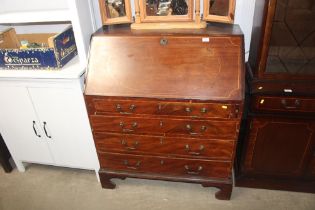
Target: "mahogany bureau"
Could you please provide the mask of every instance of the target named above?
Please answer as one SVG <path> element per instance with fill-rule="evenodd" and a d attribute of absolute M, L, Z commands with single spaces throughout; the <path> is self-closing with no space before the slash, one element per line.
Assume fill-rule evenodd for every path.
<path fill-rule="evenodd" d="M 115 184 L 109 180 L 113 178 L 119 178 L 124 179 L 128 177 L 148 179 L 199 183 L 206 187 L 216 187 L 220 189 L 216 194 L 217 199 L 230 199 L 233 183 L 232 172 L 240 121 L 243 109 L 244 87 L 244 66 L 243 35 L 238 26 L 227 26 L 216 24 L 203 29 L 193 30 L 155 30 L 133 31 L 129 29 L 129 25 L 113 26 L 105 26 L 92 36 L 85 93 L 86 102 L 95 143 L 101 167 L 99 174 L 103 188 L 115 188 Z"/>

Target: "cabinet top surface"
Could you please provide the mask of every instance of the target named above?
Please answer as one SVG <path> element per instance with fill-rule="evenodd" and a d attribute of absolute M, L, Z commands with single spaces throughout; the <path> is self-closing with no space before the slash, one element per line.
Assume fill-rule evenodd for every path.
<path fill-rule="evenodd" d="M 122 26 L 118 27 L 106 27 L 94 34 L 91 43 L 87 80 L 85 92 L 86 95 L 158 98 L 178 99 L 213 100 L 242 100 L 244 96 L 244 67 L 243 36 L 238 26 L 222 26 L 218 25 L 206 29 L 196 30 L 160 30 L 132 31 L 126 27 Z"/>
<path fill-rule="evenodd" d="M 140 35 L 140 36 L 163 35 L 183 35 L 190 36 L 199 35 L 222 36 L 243 36 L 243 33 L 239 26 L 240 25 L 213 23 L 209 23 L 207 28 L 201 29 L 173 29 L 151 30 L 130 30 L 130 24 L 126 24 L 114 25 L 104 26 L 94 33 L 94 36 L 106 36 L 110 35 L 127 36 L 129 35 L 134 36 Z"/>

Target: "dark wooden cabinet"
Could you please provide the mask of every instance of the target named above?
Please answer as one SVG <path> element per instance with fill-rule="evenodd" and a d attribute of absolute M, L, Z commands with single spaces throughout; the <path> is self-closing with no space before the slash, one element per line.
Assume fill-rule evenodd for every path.
<path fill-rule="evenodd" d="M 308 0 L 299 1 L 293 0 L 262 0 L 256 3 L 253 27 L 253 32 L 251 45 L 249 62 L 255 78 L 267 79 L 272 80 L 276 79 L 285 80 L 306 80 L 315 79 L 315 62 L 314 57 L 315 49 L 314 45 L 315 31 L 314 21 L 315 17 L 314 0 Z"/>
<path fill-rule="evenodd" d="M 154 30 L 132 31 L 126 26 L 107 26 L 93 36 L 92 40 L 85 95 L 86 103 L 95 143 L 101 167 L 99 172 L 103 188 L 115 188 L 112 178 L 124 178 L 128 177 L 197 183 L 205 187 L 216 187 L 220 189 L 216 194 L 217 199 L 230 199 L 233 183 L 232 173 L 238 134 L 243 110 L 244 86 L 243 36 L 238 26 L 228 26 L 214 24 L 206 29 L 194 30 Z"/>
<path fill-rule="evenodd" d="M 315 121 L 311 121 L 302 119 L 292 119 L 268 117 L 254 117 L 250 119 L 250 130 L 247 142 L 246 143 L 246 155 L 244 160 L 243 171 L 249 174 L 259 174 L 283 177 L 300 177 L 304 175 L 309 164 L 313 156 L 313 146 L 315 139 Z"/>
<path fill-rule="evenodd" d="M 13 169 L 9 161 L 9 160 L 11 157 L 11 155 L 1 135 L 0 136 L 0 163 L 2 166 L 5 172 L 8 173 L 12 171 Z"/>
<path fill-rule="evenodd" d="M 315 19 L 314 1 L 310 0 L 300 1 L 264 0 L 256 2 L 253 31 L 249 59 L 247 67 L 247 75 L 249 91 L 248 98 L 248 113 L 245 117 L 247 124 L 245 134 L 240 143 L 238 148 L 236 186 L 241 186 L 311 192 L 315 192 L 314 160 L 315 124 L 315 31 L 314 23 Z"/>

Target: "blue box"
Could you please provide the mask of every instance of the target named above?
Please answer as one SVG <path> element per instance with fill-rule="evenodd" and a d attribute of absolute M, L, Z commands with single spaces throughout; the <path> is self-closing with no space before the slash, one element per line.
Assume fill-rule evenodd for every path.
<path fill-rule="evenodd" d="M 75 43 L 75 39 L 72 27 L 68 27 L 67 29 L 60 33 L 52 36 L 47 39 L 46 43 L 47 47 L 40 48 L 36 48 L 20 49 L 18 46 L 20 41 L 18 37 L 21 36 L 16 34 L 14 29 L 5 31 L 7 32 L 0 33 L 0 68 L 5 69 L 33 69 L 60 69 L 74 57 L 77 55 L 77 48 Z M 33 36 L 32 39 L 36 39 L 36 35 L 39 37 L 43 35 L 43 34 L 32 34 L 27 36 Z M 47 33 L 46 36 L 50 36 Z M 11 46 L 16 46 L 15 48 Z"/>

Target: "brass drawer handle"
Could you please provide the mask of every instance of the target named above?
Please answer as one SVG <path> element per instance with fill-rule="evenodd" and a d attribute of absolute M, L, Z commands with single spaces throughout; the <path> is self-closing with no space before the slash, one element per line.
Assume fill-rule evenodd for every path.
<path fill-rule="evenodd" d="M 138 126 L 137 122 L 133 122 L 131 126 L 133 129 L 131 129 L 125 128 L 125 124 L 122 122 L 120 122 L 119 125 L 122 129 L 123 132 L 134 132 L 135 130 Z"/>
<path fill-rule="evenodd" d="M 201 152 L 195 152 L 191 151 L 191 149 L 189 145 L 187 143 L 185 146 L 185 150 L 188 154 L 193 155 L 201 155 L 201 154 L 204 150 L 205 146 L 204 148 L 204 145 L 200 145 L 199 150 Z"/>
<path fill-rule="evenodd" d="M 129 164 L 128 160 L 124 160 L 123 163 L 126 167 L 126 168 L 130 169 L 135 170 L 139 169 L 141 165 L 141 161 L 137 161 L 135 165 L 133 166 Z"/>
<path fill-rule="evenodd" d="M 138 140 L 137 142 L 136 140 L 132 145 L 134 146 L 128 146 L 128 144 L 125 140 L 121 140 L 121 144 L 123 145 L 126 150 L 136 150 L 138 148 L 139 144 Z"/>
<path fill-rule="evenodd" d="M 300 100 L 296 99 L 294 103 L 295 106 L 288 106 L 287 104 L 287 100 L 285 99 L 283 99 L 282 98 L 281 103 L 285 109 L 296 109 L 300 108 Z"/>
<path fill-rule="evenodd" d="M 195 170 L 195 171 L 191 169 L 188 165 L 185 165 L 184 167 L 186 171 L 187 174 L 194 175 L 199 175 L 203 169 L 203 167 L 202 166 L 198 166 L 197 170 Z"/>
<path fill-rule="evenodd" d="M 129 108 L 130 112 L 123 111 L 122 106 L 119 104 L 116 105 L 116 110 L 121 114 L 133 114 L 136 108 L 136 105 L 132 104 L 131 104 Z"/>
<path fill-rule="evenodd" d="M 202 127 L 201 125 L 200 132 L 201 133 L 194 132 L 192 127 L 189 123 L 188 125 L 187 123 L 186 128 L 190 135 L 203 135 L 201 134 L 207 130 L 207 127 L 203 125 Z"/>

